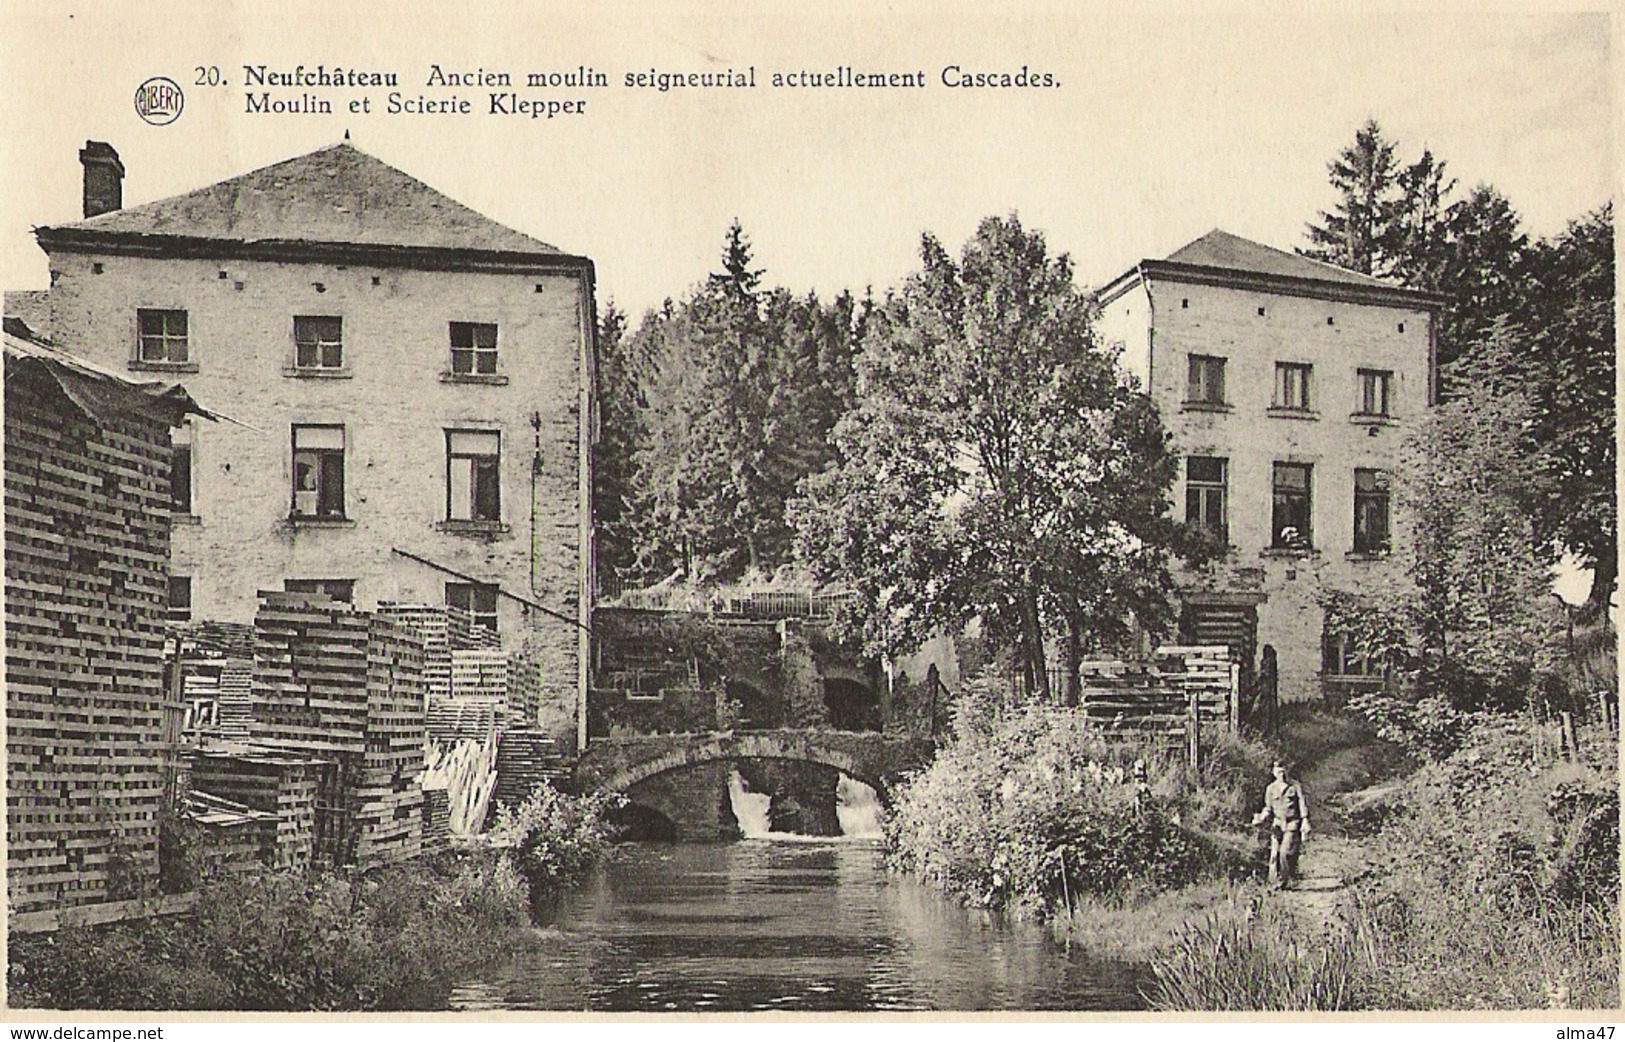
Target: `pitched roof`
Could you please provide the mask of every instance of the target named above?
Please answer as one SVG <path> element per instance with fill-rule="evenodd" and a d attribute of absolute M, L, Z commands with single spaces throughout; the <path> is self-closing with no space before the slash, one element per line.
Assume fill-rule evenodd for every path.
<path fill-rule="evenodd" d="M 1243 238 L 1219 229 L 1215 229 L 1165 258 L 1170 262 L 1262 274 L 1346 283 L 1383 288 L 1398 288 L 1395 284 L 1331 264 L 1284 251 Z"/>
<path fill-rule="evenodd" d="M 497 223 L 344 141 L 188 193 L 99 215 L 80 222 L 41 229 L 43 239 L 69 239 L 168 236 L 190 239 L 250 243 L 265 241 L 461 250 L 569 257 L 553 246 Z"/>
<path fill-rule="evenodd" d="M 1147 259 L 1101 288 L 1098 295 L 1104 304 L 1116 299 L 1142 278 L 1163 277 L 1170 280 L 1240 286 L 1295 295 L 1412 307 L 1438 305 L 1438 296 L 1255 242 L 1216 228 L 1161 260 Z"/>

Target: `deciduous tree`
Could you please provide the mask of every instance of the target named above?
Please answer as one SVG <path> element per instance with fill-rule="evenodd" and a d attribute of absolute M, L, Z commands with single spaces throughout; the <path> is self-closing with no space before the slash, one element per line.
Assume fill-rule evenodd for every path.
<path fill-rule="evenodd" d="M 979 620 L 986 633 L 1017 652 L 1033 690 L 1048 693 L 1045 642 L 1060 635 L 1070 648 L 1125 636 L 1130 614 L 1156 625 L 1167 611 L 1169 553 L 1182 544 L 1183 528 L 1168 518 L 1169 493 L 1178 465 L 1153 404 L 1095 335 L 1091 302 L 1074 287 L 1070 260 L 1049 255 L 1043 237 L 1012 218 L 986 218 L 957 261 L 929 234 L 922 239 L 922 268 L 872 314 L 859 358 L 857 403 L 835 428 L 840 464 L 804 484 L 805 496 L 792 505 L 799 554 L 818 577 L 855 590 L 854 621 L 871 653 L 897 654 L 931 635 Z"/>

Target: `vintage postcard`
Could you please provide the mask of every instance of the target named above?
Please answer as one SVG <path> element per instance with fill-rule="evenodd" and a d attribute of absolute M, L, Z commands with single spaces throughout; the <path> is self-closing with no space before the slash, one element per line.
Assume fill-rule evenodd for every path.
<path fill-rule="evenodd" d="M 38 6 L 9 1 L 1 15 L 0 285 L 4 291 L 7 1007 L 17 1018 L 256 1013 L 515 1015 L 1121 1015 L 1307 1012 L 1528 1019 L 1597 1039 L 1620 1002 L 1614 195 L 1618 20 L 1608 9 L 893 4 L 155 3 Z"/>

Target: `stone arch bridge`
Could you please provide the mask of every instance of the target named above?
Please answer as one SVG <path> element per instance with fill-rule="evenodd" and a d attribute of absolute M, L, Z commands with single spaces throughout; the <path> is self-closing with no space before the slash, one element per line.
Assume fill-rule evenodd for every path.
<path fill-rule="evenodd" d="M 681 839 L 717 838 L 732 829 L 731 810 L 706 805 L 717 801 L 694 796 L 716 791 L 715 778 L 706 776 L 740 761 L 763 760 L 793 761 L 830 767 L 874 788 L 883 803 L 889 802 L 891 788 L 908 774 L 929 764 L 936 745 L 931 739 L 872 732 L 850 732 L 821 729 L 782 729 L 741 732 L 633 735 L 593 738 L 576 765 L 576 783 L 582 791 L 597 789 L 628 793 L 635 804 L 650 806 L 672 821 Z M 691 792 L 683 790 L 684 779 L 692 777 Z"/>

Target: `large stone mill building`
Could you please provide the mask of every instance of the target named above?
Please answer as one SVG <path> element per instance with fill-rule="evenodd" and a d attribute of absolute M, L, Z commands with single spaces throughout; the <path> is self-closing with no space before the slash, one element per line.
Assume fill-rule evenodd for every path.
<path fill-rule="evenodd" d="M 1276 649 L 1281 698 L 1337 697 L 1370 682 L 1374 669 L 1342 635 L 1326 629 L 1322 600 L 1328 592 L 1372 593 L 1406 581 L 1409 528 L 1389 490 L 1403 440 L 1435 400 L 1434 297 L 1215 230 L 1163 259 L 1144 260 L 1100 291 L 1102 333 L 1124 347 L 1123 362 L 1151 393 L 1184 459 L 1175 499 L 1178 515 L 1219 535 L 1230 548 L 1221 562 L 1179 575 L 1183 640 L 1230 644 L 1250 671 L 1265 644 Z"/>
<path fill-rule="evenodd" d="M 368 610 L 382 601 L 454 605 L 493 626 L 540 686 L 532 722 L 572 742 L 584 717 L 592 563 L 589 449 L 595 425 L 593 263 L 501 226 L 344 142 L 179 196 L 123 208 L 123 165 L 109 145 L 91 141 L 83 151 L 85 220 L 39 227 L 35 237 L 49 257 L 51 287 L 42 300 L 18 298 L 56 343 L 132 379 L 176 379 L 231 422 L 186 426 L 175 436 L 169 619 L 252 623 L 260 590 L 319 592 Z"/>

